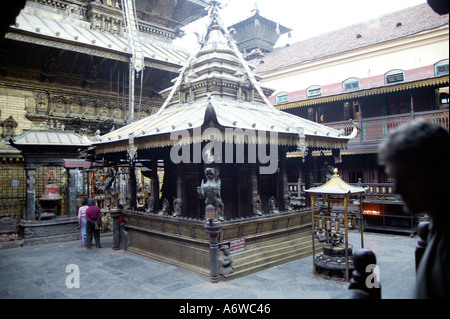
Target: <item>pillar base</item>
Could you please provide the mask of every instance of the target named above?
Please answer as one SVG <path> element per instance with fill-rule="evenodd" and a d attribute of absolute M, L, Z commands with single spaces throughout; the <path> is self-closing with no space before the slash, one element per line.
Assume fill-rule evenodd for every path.
<path fill-rule="evenodd" d="M 218 248 L 219 236 L 222 231 L 222 224 L 216 220 L 209 219 L 205 225 L 206 232 L 210 237 L 210 283 L 219 283 L 219 267 Z"/>
<path fill-rule="evenodd" d="M 117 208 L 113 208 L 110 210 L 110 214 L 113 219 L 113 245 L 112 249 L 115 250 L 120 250 L 120 228 L 119 219 L 121 215 L 122 211 L 121 209 Z"/>

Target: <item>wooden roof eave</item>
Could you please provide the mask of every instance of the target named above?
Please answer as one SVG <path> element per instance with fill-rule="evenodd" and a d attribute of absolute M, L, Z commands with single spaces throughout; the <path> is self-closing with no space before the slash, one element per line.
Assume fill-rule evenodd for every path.
<path fill-rule="evenodd" d="M 138 150 L 171 147 L 177 144 L 182 145 L 192 144 L 211 141 L 204 136 L 196 136 L 193 132 L 194 128 L 190 130 L 189 140 L 185 139 L 179 139 L 177 140 L 171 139 L 171 134 L 169 133 L 134 138 L 134 145 Z M 334 138 L 306 135 L 305 137 L 307 146 L 312 149 L 347 149 L 348 138 Z M 95 153 L 98 155 L 104 154 L 126 152 L 130 146 L 128 138 L 123 140 L 115 141 L 107 143 L 103 143 L 95 145 Z M 267 136 L 265 144 L 277 144 L 278 146 L 297 147 L 299 140 L 298 134 L 294 133 L 278 133 L 276 141 L 273 141 Z M 240 140 L 233 139 L 232 141 L 227 138 L 224 128 L 221 128 L 221 133 L 220 142 L 239 144 L 259 144 L 260 142 L 255 134 L 255 139 L 249 141 L 248 137 Z"/>

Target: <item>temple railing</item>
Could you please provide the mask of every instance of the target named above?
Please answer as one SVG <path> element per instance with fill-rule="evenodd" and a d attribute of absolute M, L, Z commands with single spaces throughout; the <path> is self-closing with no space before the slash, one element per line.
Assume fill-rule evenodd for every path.
<path fill-rule="evenodd" d="M 367 183 L 357 182 L 350 185 L 362 187 L 366 189 L 364 196 L 367 200 L 383 200 L 400 201 L 399 197 L 400 196 L 394 193 L 394 183 Z"/>
<path fill-rule="evenodd" d="M 399 126 L 412 120 L 422 118 L 428 121 L 439 124 L 449 129 L 449 110 L 436 110 L 430 111 L 409 113 L 386 116 L 363 118 L 356 120 L 351 120 L 336 122 L 322 123 L 332 128 L 339 130 L 344 130 L 345 135 L 350 135 L 354 126 L 358 127 L 358 133 L 356 137 L 349 141 L 349 144 L 383 140 L 387 138 L 388 134 Z"/>
<path fill-rule="evenodd" d="M 368 200 L 384 200 L 399 201 L 397 193 L 396 195 L 393 190 L 394 184 L 392 183 L 365 183 L 360 182 L 356 183 L 350 183 L 351 185 L 365 188 L 366 192 L 364 193 L 364 197 Z M 304 206 L 304 201 L 306 193 L 305 190 L 305 183 L 300 179 L 296 182 L 288 182 L 288 192 L 292 198 L 302 200 Z M 314 187 L 320 186 L 324 183 L 314 183 Z"/>
<path fill-rule="evenodd" d="M 403 202 L 398 194 L 395 193 L 394 187 L 394 183 L 363 183 L 360 181 L 357 183 L 350 183 L 351 185 L 365 188 L 367 190 L 363 195 L 362 209 L 365 220 L 364 224 L 366 228 L 376 228 L 382 230 L 391 230 L 413 232 L 417 223 L 422 218 L 406 214 L 402 210 Z M 292 182 L 288 183 L 288 192 L 291 197 L 291 204 L 296 208 L 306 207 L 306 202 L 305 200 L 308 195 L 305 191 L 305 184 L 300 179 L 296 182 Z M 356 226 L 361 224 L 358 212 L 360 208 L 358 203 L 353 203 L 349 204 L 349 209 L 356 218 Z M 321 185 L 324 183 L 314 183 L 313 188 Z M 315 203 L 320 204 L 320 200 Z"/>

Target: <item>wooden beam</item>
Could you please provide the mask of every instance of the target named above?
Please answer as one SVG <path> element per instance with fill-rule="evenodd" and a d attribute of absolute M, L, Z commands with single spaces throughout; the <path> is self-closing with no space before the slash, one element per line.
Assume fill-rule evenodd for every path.
<path fill-rule="evenodd" d="M 72 66 L 70 70 L 69 74 L 72 75 L 74 70 L 76 67 L 79 56 L 79 53 L 75 53 L 75 58 L 73 60 Z"/>

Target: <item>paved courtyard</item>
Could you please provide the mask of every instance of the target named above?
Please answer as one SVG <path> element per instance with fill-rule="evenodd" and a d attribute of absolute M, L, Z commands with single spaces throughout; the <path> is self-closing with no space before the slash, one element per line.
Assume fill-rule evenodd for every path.
<path fill-rule="evenodd" d="M 333 299 L 343 297 L 348 290 L 348 282 L 327 279 L 312 273 L 312 257 L 297 260 L 230 281 L 211 284 L 208 277 L 129 252 L 112 250 L 112 237 L 103 237 L 102 242 L 103 248 L 93 248 L 89 250 L 80 247 L 79 241 L 57 243 L 0 250 L 0 298 L 5 299 L 68 299 L 234 299 Z M 417 242 L 417 235 L 414 239 L 404 235 L 384 234 L 364 232 L 365 247 L 373 250 L 376 254 L 379 267 L 383 299 L 409 299 L 415 282 L 414 250 Z M 360 248 L 360 235 L 358 231 L 351 231 L 349 238 L 355 249 Z M 79 281 L 73 278 L 79 270 Z"/>

